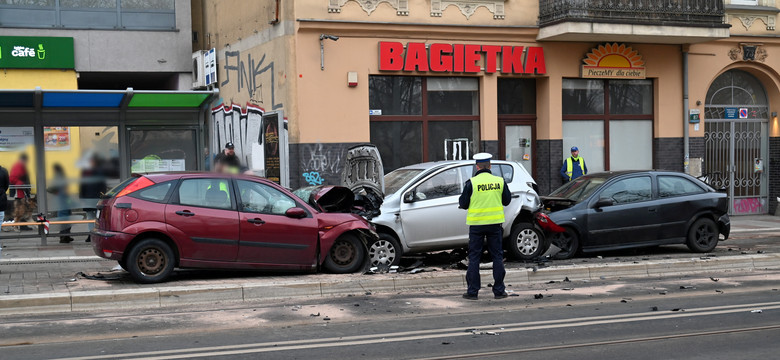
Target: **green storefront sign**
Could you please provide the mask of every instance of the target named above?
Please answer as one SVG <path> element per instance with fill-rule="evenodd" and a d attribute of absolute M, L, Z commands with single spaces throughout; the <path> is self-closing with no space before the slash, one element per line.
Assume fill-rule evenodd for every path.
<path fill-rule="evenodd" d="M 49 69 L 74 69 L 74 45 L 73 38 L 69 37 L 30 37 L 8 36 L 0 36 L 0 68 Z"/>

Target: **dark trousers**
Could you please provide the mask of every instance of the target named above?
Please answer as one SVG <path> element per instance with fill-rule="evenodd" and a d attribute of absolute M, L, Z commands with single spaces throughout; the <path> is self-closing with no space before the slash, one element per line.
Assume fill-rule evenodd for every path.
<path fill-rule="evenodd" d="M 493 261 L 493 275 L 494 283 L 492 289 L 495 295 L 501 294 L 505 292 L 505 287 L 504 283 L 505 271 L 503 260 L 502 238 L 503 230 L 500 223 L 491 225 L 473 225 L 469 227 L 469 239 L 468 254 L 469 262 L 466 275 L 468 287 L 467 294 L 477 295 L 481 285 L 479 270 L 480 260 L 485 245 L 487 245 L 488 251 Z"/>

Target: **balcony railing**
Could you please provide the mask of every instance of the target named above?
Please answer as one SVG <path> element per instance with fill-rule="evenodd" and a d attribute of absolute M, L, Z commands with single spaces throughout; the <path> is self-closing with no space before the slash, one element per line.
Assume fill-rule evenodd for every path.
<path fill-rule="evenodd" d="M 587 22 L 620 23 L 675 26 L 718 27 L 724 27 L 724 5 L 723 0 L 539 0 L 539 27 L 565 22 Z"/>

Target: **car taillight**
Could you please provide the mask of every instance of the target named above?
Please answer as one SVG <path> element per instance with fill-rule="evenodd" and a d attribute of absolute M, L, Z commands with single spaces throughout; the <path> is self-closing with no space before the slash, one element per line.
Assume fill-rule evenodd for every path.
<path fill-rule="evenodd" d="M 535 216 L 537 222 L 543 230 L 558 233 L 566 230 L 552 221 L 546 214 L 539 212 Z"/>
<path fill-rule="evenodd" d="M 129 184 L 116 195 L 117 198 L 122 196 L 127 195 L 136 191 L 150 186 L 156 184 L 149 179 L 145 177 L 139 177 L 137 180 Z"/>

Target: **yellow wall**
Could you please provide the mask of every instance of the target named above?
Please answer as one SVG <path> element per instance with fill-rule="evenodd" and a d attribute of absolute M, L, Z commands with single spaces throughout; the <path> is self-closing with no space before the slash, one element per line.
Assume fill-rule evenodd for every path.
<path fill-rule="evenodd" d="M 73 70 L 45 69 L 3 69 L 0 73 L 0 89 L 33 89 L 37 87 L 44 89 L 66 89 L 68 90 L 77 89 L 77 73 Z"/>

